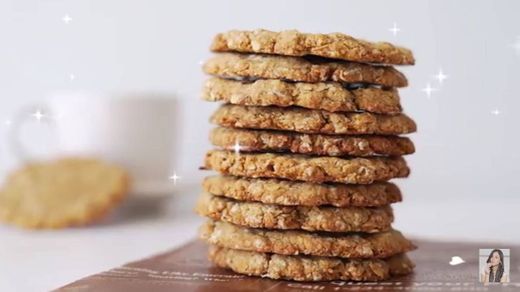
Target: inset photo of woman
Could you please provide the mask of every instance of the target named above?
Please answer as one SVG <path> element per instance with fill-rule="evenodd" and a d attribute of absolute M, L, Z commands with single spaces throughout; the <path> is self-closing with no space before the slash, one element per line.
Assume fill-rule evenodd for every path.
<path fill-rule="evenodd" d="M 479 249 L 480 278 L 480 282 L 485 283 L 504 283 L 509 282 L 510 254 L 510 249 Z"/>

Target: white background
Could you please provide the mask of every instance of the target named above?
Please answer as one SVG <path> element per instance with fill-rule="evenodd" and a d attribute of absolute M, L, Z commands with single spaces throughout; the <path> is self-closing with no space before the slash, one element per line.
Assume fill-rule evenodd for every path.
<path fill-rule="evenodd" d="M 0 179 L 20 162 L 11 155 L 6 142 L 7 122 L 21 106 L 43 102 L 51 92 L 67 90 L 163 92 L 176 95 L 180 102 L 181 123 L 173 125 L 178 133 L 178 148 L 173 168 L 182 178 L 173 209 L 186 211 L 183 216 L 168 213 L 162 218 L 122 226 L 117 224 L 70 231 L 33 233 L 6 228 L 0 229 L 0 288 L 11 288 L 14 275 L 31 270 L 35 284 L 23 283 L 25 288 L 48 289 L 78 277 L 178 244 L 194 235 L 197 219 L 191 215 L 192 202 L 199 189 L 197 185 L 204 173 L 198 171 L 204 152 L 210 148 L 206 135 L 211 127 L 207 121 L 216 105 L 199 101 L 199 91 L 204 78 L 199 64 L 210 56 L 208 47 L 214 34 L 226 30 L 263 28 L 277 30 L 294 28 L 308 32 L 342 32 L 371 40 L 385 40 L 412 48 L 418 65 L 401 69 L 408 77 L 410 86 L 400 92 L 406 112 L 417 121 L 419 132 L 411 136 L 416 143 L 417 153 L 407 159 L 413 171 L 409 179 L 397 181 L 404 193 L 404 202 L 395 206 L 396 227 L 411 235 L 444 240 L 461 239 L 506 242 L 520 242 L 518 206 L 520 183 L 520 142 L 518 127 L 520 123 L 518 86 L 520 79 L 520 2 L 514 1 L 188 1 L 13 1 L 0 0 L 0 150 Z M 24 139 L 36 153 L 46 153 L 52 146 L 52 135 L 47 125 L 34 122 L 27 126 Z M 66 272 L 64 277 L 49 280 L 40 271 L 50 269 L 55 273 L 49 262 Z M 158 238 L 147 243 L 142 243 L 143 229 Z M 441 68 L 448 77 L 441 85 L 434 77 Z M 429 98 L 422 90 L 429 83 L 436 89 Z M 400 30 L 395 36 L 389 30 L 395 23 Z M 122 249 L 108 251 L 108 241 Z M 68 14 L 72 20 L 66 23 L 61 19 Z M 99 255 L 100 259 L 92 259 L 93 254 Z M 74 265 L 68 260 L 77 257 Z"/>

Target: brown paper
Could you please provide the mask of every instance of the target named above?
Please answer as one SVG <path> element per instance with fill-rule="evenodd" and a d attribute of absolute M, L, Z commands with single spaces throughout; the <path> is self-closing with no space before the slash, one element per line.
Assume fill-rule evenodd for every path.
<path fill-rule="evenodd" d="M 134 262 L 82 279 L 58 289 L 57 291 L 122 291 L 126 292 L 141 291 L 151 292 L 176 291 L 266 291 L 274 292 L 285 291 L 447 291 L 520 291 L 519 277 L 520 273 L 520 246 L 512 246 L 484 243 L 435 242 L 419 240 L 412 241 L 420 247 L 409 254 L 416 265 L 414 274 L 381 282 L 319 282 L 315 283 L 305 282 L 278 281 L 240 275 L 224 269 L 214 267 L 207 259 L 207 246 L 199 241 L 193 241 L 182 247 L 150 258 Z M 479 248 L 511 248 L 510 267 L 510 283 L 502 283 L 486 285 L 479 283 Z M 452 256 L 460 256 L 465 262 L 458 265 L 449 265 Z"/>

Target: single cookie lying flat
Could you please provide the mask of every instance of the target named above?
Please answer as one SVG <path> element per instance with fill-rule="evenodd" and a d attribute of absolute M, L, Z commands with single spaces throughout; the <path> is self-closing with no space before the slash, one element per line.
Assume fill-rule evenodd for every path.
<path fill-rule="evenodd" d="M 361 158 L 352 158 L 346 159 L 335 157 L 312 157 L 300 155 L 264 153 L 260 154 L 244 153 L 237 154 L 229 151 L 213 150 L 207 153 L 205 159 L 205 167 L 227 175 L 241 176 L 253 178 L 278 178 L 319 183 L 326 182 L 337 182 L 351 184 L 369 184 L 375 181 L 385 181 L 394 178 L 408 176 L 410 171 L 405 161 L 402 157 L 385 158 L 381 157 Z"/>
<path fill-rule="evenodd" d="M 30 164 L 15 172 L 9 177 L 0 193 L 0 220 L 9 223 L 28 228 L 61 228 L 69 226 L 88 224 L 100 218 L 116 206 L 126 193 L 128 185 L 128 178 L 125 172 L 118 167 L 93 159 L 80 159 L 71 158 L 54 161 Z"/>
<path fill-rule="evenodd" d="M 415 148 L 413 143 L 408 137 L 365 135 L 354 136 L 340 135 L 305 134 L 283 131 L 273 131 L 241 129 L 217 127 L 210 132 L 210 140 L 213 145 L 229 150 L 234 150 L 237 144 L 240 146 L 240 151 L 247 152 L 289 152 L 297 154 L 328 156 L 398 156 L 410 154 L 415 152 Z"/>
<path fill-rule="evenodd" d="M 395 184 L 384 182 L 365 185 L 329 184 L 319 184 L 273 179 L 251 179 L 228 176 L 211 176 L 205 178 L 203 182 L 203 190 L 216 196 L 220 196 L 243 201 L 254 201 L 269 204 L 274 204 L 292 206 L 298 205 L 311 207 L 315 206 L 328 205 L 338 207 L 375 207 L 382 206 L 402 201 L 401 192 Z"/>
<path fill-rule="evenodd" d="M 397 114 L 401 112 L 400 99 L 396 89 L 362 88 L 350 90 L 345 88 L 340 84 L 332 82 L 324 83 L 292 83 L 279 80 L 257 80 L 250 82 L 246 82 L 216 78 L 212 78 L 206 81 L 202 94 L 202 98 L 208 101 L 221 101 L 232 104 L 252 106 L 275 106 L 282 107 L 297 106 L 312 109 L 324 110 L 332 112 L 354 112 L 363 111 L 386 114 Z"/>
<path fill-rule="evenodd" d="M 384 87 L 402 87 L 407 86 L 407 80 L 405 76 L 393 67 L 389 66 L 379 66 L 353 62 L 335 61 L 331 61 L 326 59 L 293 57 L 285 56 L 250 54 L 220 53 L 211 58 L 204 64 L 203 69 L 206 73 L 226 78 L 241 79 L 277 79 L 311 83 L 333 81 L 344 83 L 354 83 L 373 84 L 380 85 Z"/>
<path fill-rule="evenodd" d="M 329 257 L 301 256 L 290 256 L 237 250 L 214 246 L 210 246 L 209 251 L 209 259 L 215 264 L 220 267 L 230 269 L 237 273 L 244 274 L 251 276 L 257 276 L 275 279 L 282 279 L 298 281 L 330 281 L 334 280 L 353 281 L 379 281 L 388 279 L 393 276 L 397 276 L 409 274 L 413 271 L 415 264 L 404 254 L 400 254 L 384 259 L 345 259 Z"/>
<path fill-rule="evenodd" d="M 412 52 L 408 49 L 396 46 L 386 42 L 370 42 L 352 37 L 341 33 L 320 34 L 302 33 L 295 30 L 289 30 L 278 32 L 259 29 L 252 31 L 246 31 L 232 30 L 224 33 L 220 33 L 216 35 L 211 46 L 211 50 L 217 52 L 227 52 L 232 51 L 250 53 L 261 53 L 294 56 L 298 56 L 313 55 L 323 57 L 359 62 L 404 65 L 413 65 L 415 62 Z"/>
<path fill-rule="evenodd" d="M 375 208 L 351 207 L 347 208 L 325 207 L 286 206 L 262 204 L 263 203 L 237 201 L 221 197 L 217 197 L 207 193 L 203 193 L 200 197 L 196 206 L 196 210 L 200 215 L 208 217 L 214 220 L 219 220 L 242 226 L 254 228 L 287 229 L 301 229 L 309 231 L 352 232 L 363 232 L 372 233 L 386 231 L 390 230 L 394 218 L 391 206 Z"/>
<path fill-rule="evenodd" d="M 407 239 L 397 230 L 369 234 L 363 233 L 345 233 L 341 234 L 321 233 L 314 233 L 303 231 L 283 231 L 247 228 L 220 221 L 207 221 L 200 229 L 200 236 L 211 244 L 226 248 L 284 255 L 306 255 L 351 258 L 384 258 L 416 249 L 415 245 Z"/>
<path fill-rule="evenodd" d="M 382 115 L 363 112 L 364 113 L 333 113 L 325 111 L 304 109 L 296 107 L 290 107 L 286 108 L 274 107 L 227 105 L 223 105 L 215 112 L 211 118 L 212 122 L 218 125 L 226 127 L 293 131 L 303 133 L 328 134 L 374 134 L 395 135 L 411 133 L 416 131 L 416 125 L 414 121 L 404 114 L 392 115 Z"/>

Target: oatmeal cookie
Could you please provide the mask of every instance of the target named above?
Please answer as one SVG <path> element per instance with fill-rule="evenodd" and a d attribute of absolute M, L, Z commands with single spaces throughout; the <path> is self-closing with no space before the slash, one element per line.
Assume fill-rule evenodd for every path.
<path fill-rule="evenodd" d="M 128 177 L 125 171 L 118 167 L 95 159 L 71 158 L 66 158 L 55 161 L 32 163 L 15 172 L 8 178 L 0 192 L 0 221 L 28 228 L 60 228 L 87 224 L 97 220 L 114 208 L 127 192 L 128 186 Z"/>
<path fill-rule="evenodd" d="M 253 201 L 268 204 L 274 204 L 290 206 L 321 206 L 326 205 L 338 207 L 375 207 L 382 206 L 402 201 L 402 196 L 398 187 L 394 184 L 386 182 L 381 182 L 364 185 L 353 185 L 337 183 L 335 184 L 319 184 L 284 180 L 274 179 L 258 179 L 244 178 L 229 176 L 214 176 L 206 177 L 203 182 L 203 190 L 216 196 L 225 197 L 241 201 Z"/>
<path fill-rule="evenodd" d="M 372 63 L 402 65 L 413 65 L 415 62 L 414 56 L 410 50 L 402 47 L 396 46 L 387 42 L 371 42 L 354 38 L 348 35 L 340 33 L 320 34 L 306 33 L 302 33 L 296 30 L 287 30 L 279 32 L 257 29 L 259 30 L 247 31 L 233 30 L 226 32 L 217 34 L 214 38 L 210 48 L 214 52 L 228 52 L 261 53 L 294 56 L 301 56 L 312 55 L 321 57 L 366 63 Z"/>
<path fill-rule="evenodd" d="M 202 94 L 202 98 L 208 101 L 219 101 L 238 105 L 253 106 L 272 106 L 283 107 L 296 106 L 310 109 L 323 110 L 331 112 L 356 112 L 363 111 L 384 114 L 399 114 L 402 110 L 398 93 L 396 89 L 364 88 L 348 90 L 340 84 L 331 82 L 325 83 L 292 83 L 279 80 L 257 80 L 250 82 L 246 82 L 216 78 L 212 78 L 206 81 Z"/>
<path fill-rule="evenodd" d="M 368 233 L 339 233 L 311 232 L 291 230 L 275 230 L 248 228 L 220 221 L 207 221 L 200 229 L 200 237 L 211 244 L 227 248 L 284 255 L 305 255 L 350 258 L 384 258 L 416 249 L 416 246 L 398 231 L 393 229 L 385 232 L 366 234 Z"/>
<path fill-rule="evenodd" d="M 336 157 L 312 157 L 300 155 L 288 154 L 258 153 L 243 153 L 237 154 L 233 152 L 220 150 L 213 150 L 206 153 L 205 167 L 219 172 L 223 174 L 255 178 L 277 178 L 318 183 L 327 182 L 335 182 L 351 184 L 368 184 L 378 181 L 386 181 L 393 178 L 408 176 L 410 171 L 403 157 L 340 158 Z"/>
<path fill-rule="evenodd" d="M 300 154 L 326 156 L 358 156 L 362 157 L 373 156 L 400 156 L 415 153 L 415 148 L 413 142 L 407 137 L 372 135 L 330 135 L 297 133 L 284 131 L 274 131 L 242 129 L 218 127 L 210 131 L 210 141 L 214 145 L 227 150 L 234 150 L 237 144 L 240 146 L 240 151 L 247 152 L 288 152 L 296 154 Z"/>
<path fill-rule="evenodd" d="M 321 58 L 307 58 L 284 56 L 256 54 L 219 53 L 207 61 L 203 66 L 203 70 L 209 74 L 226 78 L 251 80 L 252 79 L 277 79 L 311 83 L 333 81 L 348 84 L 373 84 L 385 87 L 404 87 L 408 85 L 406 77 L 392 66 L 384 66 L 372 65 L 354 62 L 337 61 L 333 61 Z"/>
<path fill-rule="evenodd" d="M 210 246 L 209 253 L 209 259 L 215 264 L 220 267 L 230 269 L 237 273 L 274 279 L 281 279 L 297 281 L 330 281 L 334 280 L 351 281 L 379 281 L 386 280 L 393 276 L 405 275 L 413 272 L 415 265 L 405 254 L 400 254 L 384 259 L 346 259 L 330 257 L 300 256 L 292 256 L 237 250 L 214 246 Z"/>
<path fill-rule="evenodd" d="M 254 228 L 283 229 L 300 229 L 310 231 L 349 232 L 359 232 L 374 233 L 390 230 L 394 218 L 392 208 L 388 206 L 374 208 L 362 207 L 350 207 L 346 208 L 326 207 L 286 206 L 264 204 L 255 202 L 238 201 L 221 197 L 213 196 L 207 193 L 202 193 L 197 203 L 196 212 L 211 219 L 223 221 L 234 224 Z"/>
<path fill-rule="evenodd" d="M 404 114 L 392 115 L 383 115 L 364 112 L 360 113 L 335 113 L 319 110 L 313 110 L 295 107 L 282 108 L 278 107 L 256 106 L 222 105 L 212 116 L 211 121 L 215 124 L 226 127 L 291 131 L 313 134 L 374 134 L 391 135 L 408 134 L 416 131 L 416 125 L 414 121 Z"/>

